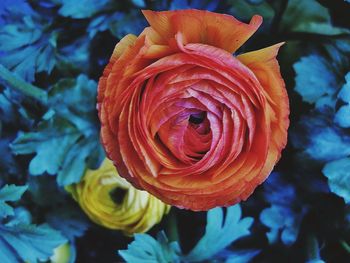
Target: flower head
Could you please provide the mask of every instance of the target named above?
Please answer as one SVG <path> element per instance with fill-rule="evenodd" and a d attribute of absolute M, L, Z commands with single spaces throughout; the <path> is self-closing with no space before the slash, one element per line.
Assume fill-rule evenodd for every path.
<path fill-rule="evenodd" d="M 108 228 L 122 230 L 125 234 L 130 235 L 134 233 L 141 233 L 147 231 L 156 224 L 160 222 L 163 216 L 169 212 L 170 207 L 159 200 L 155 197 L 144 191 L 137 190 L 129 183 L 124 179 L 119 176 L 111 161 L 105 159 L 100 168 L 96 170 L 87 170 L 81 182 L 77 184 L 69 186 L 68 190 L 91 220 L 98 224 Z"/>
<path fill-rule="evenodd" d="M 102 127 L 101 132 L 102 142 L 109 158 L 113 160 L 120 174 L 135 186 L 146 190 L 167 203 L 192 210 L 207 210 L 216 206 L 228 206 L 248 198 L 256 187 L 265 180 L 280 157 L 281 151 L 286 146 L 289 109 L 288 97 L 276 57 L 282 43 L 270 47 L 236 56 L 231 56 L 242 44 L 254 34 L 262 22 L 261 16 L 254 16 L 249 24 L 242 23 L 231 16 L 196 10 L 155 12 L 147 10 L 143 12 L 150 25 L 139 36 L 127 35 L 116 46 L 109 63 L 99 81 L 98 100 L 99 115 Z"/>

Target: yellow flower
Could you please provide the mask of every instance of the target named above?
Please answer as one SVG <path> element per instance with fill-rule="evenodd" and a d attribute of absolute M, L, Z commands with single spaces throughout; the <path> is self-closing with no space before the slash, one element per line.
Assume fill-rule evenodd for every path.
<path fill-rule="evenodd" d="M 101 166 L 96 170 L 87 170 L 82 180 L 78 184 L 70 185 L 67 189 L 92 221 L 107 228 L 121 230 L 128 235 L 145 232 L 161 221 L 162 217 L 169 212 L 170 206 L 165 204 L 147 192 L 136 189 L 124 179 L 118 175 L 118 173 L 110 160 L 105 159 Z"/>

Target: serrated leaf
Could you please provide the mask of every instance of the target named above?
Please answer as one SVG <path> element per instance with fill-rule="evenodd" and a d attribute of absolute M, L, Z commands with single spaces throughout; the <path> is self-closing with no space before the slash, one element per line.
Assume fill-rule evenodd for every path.
<path fill-rule="evenodd" d="M 131 1 L 134 5 L 138 7 L 143 8 L 147 5 L 146 4 L 144 0 L 131 0 Z"/>
<path fill-rule="evenodd" d="M 62 79 L 56 84 L 53 87 L 49 93 L 49 104 L 58 115 L 74 124 L 77 129 L 86 136 L 90 136 L 94 131 L 94 125 L 97 117 L 96 106 L 96 95 L 97 85 L 95 81 L 88 79 L 86 75 L 81 74 L 75 79 Z"/>
<path fill-rule="evenodd" d="M 337 160 L 333 161 L 326 164 L 322 171 L 324 175 L 328 178 L 328 183 L 331 190 L 331 191 L 344 199 L 346 203 L 350 203 L 350 158 L 344 158 Z"/>
<path fill-rule="evenodd" d="M 296 196 L 296 192 L 293 185 L 289 184 L 282 180 L 281 175 L 277 173 L 273 173 L 264 184 L 264 195 L 266 200 L 270 203 L 270 207 L 263 209 L 260 215 L 260 221 L 271 230 L 266 233 L 269 243 L 276 243 L 280 238 L 285 245 L 292 245 L 297 238 L 301 222 L 301 221 L 307 209 L 297 202 Z"/>
<path fill-rule="evenodd" d="M 38 127 L 36 132 L 20 133 L 11 145 L 12 151 L 16 154 L 23 154 L 36 153 L 29 166 L 29 172 L 33 175 L 40 175 L 46 172 L 52 175 L 57 174 L 61 166 L 61 165 L 65 158 L 67 153 L 72 145 L 76 142 L 81 135 L 74 127 L 65 120 L 60 118 L 55 118 L 48 121 L 42 122 Z"/>
<path fill-rule="evenodd" d="M 317 54 L 314 54 L 301 58 L 298 62 L 293 65 L 293 67 L 296 73 L 295 84 L 295 90 L 302 96 L 303 100 L 309 103 L 316 103 L 324 97 L 329 97 L 335 94 L 338 88 L 337 80 L 335 75 L 332 70 L 331 66 L 324 58 Z M 334 105 L 335 103 L 335 98 L 327 104 Z"/>
<path fill-rule="evenodd" d="M 184 259 L 192 262 L 196 262 L 204 260 L 209 259 L 216 254 L 236 240 L 249 234 L 250 234 L 250 228 L 253 222 L 253 218 L 249 217 L 241 218 L 241 209 L 239 205 L 228 207 L 226 212 L 226 216 L 224 219 L 223 208 L 215 208 L 208 211 L 207 216 L 207 221 L 206 230 L 204 235 L 199 241 L 196 245 L 189 253 Z"/>
<path fill-rule="evenodd" d="M 29 165 L 29 172 L 33 175 L 39 175 L 44 173 L 48 173 L 52 175 L 58 174 L 57 181 L 60 186 L 78 182 L 87 166 L 91 168 L 96 168 L 102 161 L 104 157 L 104 153 L 99 141 L 97 122 L 96 101 L 96 93 L 97 85 L 95 81 L 90 80 L 84 75 L 80 75 L 75 79 L 61 79 L 52 89 L 49 94 L 49 102 L 50 110 L 44 115 L 43 120 L 38 126 L 35 132 L 20 133 L 11 145 L 12 151 L 16 154 L 25 154 L 36 153 Z"/>
<path fill-rule="evenodd" d="M 166 262 L 173 263 L 180 262 L 179 255 L 181 252 L 179 246 L 176 242 L 169 242 L 164 232 L 160 232 L 157 237 L 157 240 L 151 236 L 147 234 L 135 234 L 134 236 L 135 240 L 129 244 L 127 250 L 119 250 L 118 252 L 121 257 L 127 262 L 138 263 L 156 263 L 161 262 L 168 263 Z"/>
<path fill-rule="evenodd" d="M 242 1 L 229 0 L 228 3 L 232 6 L 230 10 L 235 17 L 245 20 L 250 20 L 252 16 L 257 15 L 255 14 L 261 15 L 264 19 L 264 23 L 265 21 L 266 20 L 271 20 L 274 16 L 274 11 L 271 5 L 265 1 L 261 1 L 257 2 L 249 1 L 246 0 Z"/>
<path fill-rule="evenodd" d="M 89 0 L 73 1 L 67 0 L 53 0 L 54 3 L 59 5 L 61 7 L 58 11 L 60 15 L 77 19 L 88 18 L 92 16 L 103 9 L 109 1 L 110 0 L 99 0 L 101 1 Z"/>
<path fill-rule="evenodd" d="M 0 173 L 3 177 L 5 180 L 5 176 L 10 176 L 8 175 L 14 176 L 18 175 L 20 172 L 20 168 L 18 164 L 14 158 L 10 149 L 9 145 L 11 141 L 9 138 L 0 138 L 0 154 L 1 152 L 0 159 Z"/>
<path fill-rule="evenodd" d="M 314 113 L 309 115 L 304 115 L 301 119 L 298 125 L 298 129 L 291 134 L 292 138 L 292 142 L 295 147 L 304 150 L 304 152 L 314 159 L 321 161 L 329 161 L 343 158 L 350 154 L 350 137 L 341 129 L 332 123 L 329 113 L 325 112 L 321 114 Z"/>
<path fill-rule="evenodd" d="M 10 215 L 14 215 L 14 211 L 12 207 L 7 204 L 6 202 L 11 201 L 18 201 L 26 190 L 27 190 L 28 186 L 27 186 L 6 185 L 0 189 L 0 218 L 3 218 Z"/>
<path fill-rule="evenodd" d="M 124 37 L 126 35 L 131 33 L 137 35 L 141 33 L 143 29 L 147 26 L 146 20 L 142 17 L 141 18 L 140 14 L 138 10 L 131 10 L 130 12 L 126 13 L 120 13 L 117 20 L 114 20 L 118 16 L 113 16 L 114 19 L 110 21 L 109 24 L 109 29 L 113 35 L 120 39 Z"/>
<path fill-rule="evenodd" d="M 43 261 L 48 260 L 53 253 L 53 250 L 60 245 L 65 243 L 66 239 L 57 231 L 45 224 L 37 226 L 36 225 L 20 224 L 13 225 L 0 225 L 0 244 L 2 244 L 0 251 L 0 258 L 1 262 L 5 262 L 9 259 L 14 259 L 21 258 L 25 262 L 35 263 L 39 260 Z M 11 261 L 7 262 L 19 262 L 17 260 Z"/>
<path fill-rule="evenodd" d="M 350 72 L 345 76 L 346 82 L 338 94 L 338 98 L 342 100 L 345 104 L 346 105 L 341 106 L 335 115 L 334 118 L 335 123 L 337 123 L 340 127 L 345 128 L 350 128 Z"/>
<path fill-rule="evenodd" d="M 281 28 L 285 31 L 314 33 L 328 35 L 334 35 L 338 34 L 349 33 L 348 30 L 332 26 L 331 22 L 331 18 L 328 9 L 322 6 L 318 1 L 314 0 L 305 1 L 303 0 L 290 0 L 284 13 L 281 23 Z"/>
<path fill-rule="evenodd" d="M 56 62 L 55 54 L 56 50 L 56 46 L 57 32 L 51 30 L 50 32 L 45 30 L 48 21 L 43 21 L 38 14 L 33 12 L 32 16 L 15 13 L 10 15 L 14 17 L 20 17 L 20 20 L 15 20 L 0 28 L 0 55 L 0 63 L 4 64 L 8 69 L 16 73 L 27 81 L 31 83 L 34 79 L 34 74 L 38 72 L 51 72 Z"/>
<path fill-rule="evenodd" d="M 246 249 L 248 250 L 240 250 L 230 251 L 227 256 L 225 262 L 226 263 L 247 263 L 251 262 L 252 259 L 260 253 L 260 250 L 250 250 Z"/>
<path fill-rule="evenodd" d="M 80 211 L 70 206 L 65 206 L 65 207 L 57 209 L 50 213 L 46 216 L 47 223 L 55 229 L 60 231 L 63 235 L 73 243 L 76 238 L 82 236 L 88 228 L 89 225 L 87 220 Z"/>

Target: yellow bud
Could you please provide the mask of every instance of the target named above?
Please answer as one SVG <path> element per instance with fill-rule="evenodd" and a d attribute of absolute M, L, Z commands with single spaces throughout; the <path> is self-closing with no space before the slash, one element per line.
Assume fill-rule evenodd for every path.
<path fill-rule="evenodd" d="M 170 206 L 161 201 L 147 192 L 139 190 L 135 188 L 123 178 L 119 176 L 115 168 L 110 160 L 105 159 L 101 166 L 96 170 L 87 170 L 81 181 L 77 184 L 71 185 L 66 188 L 92 221 L 107 228 L 121 230 L 127 235 L 145 232 L 161 221 L 162 217 L 169 212 Z"/>

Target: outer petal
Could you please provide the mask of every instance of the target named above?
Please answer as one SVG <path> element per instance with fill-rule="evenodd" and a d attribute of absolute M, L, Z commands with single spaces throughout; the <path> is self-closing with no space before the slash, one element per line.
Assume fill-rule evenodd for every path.
<path fill-rule="evenodd" d="M 280 72 L 280 69 L 276 58 L 279 48 L 285 43 L 280 43 L 269 47 L 240 55 L 237 58 L 244 64 L 251 69 L 268 95 L 270 108 L 271 128 L 271 144 L 267 161 L 263 169 L 262 178 L 263 181 L 270 173 L 274 165 L 280 157 L 281 151 L 285 146 L 287 141 L 287 131 L 289 124 L 289 102 L 287 93 L 285 88 L 285 84 Z"/>
<path fill-rule="evenodd" d="M 231 53 L 235 51 L 252 36 L 262 23 L 262 17 L 258 15 L 253 16 L 249 24 L 243 23 L 228 15 L 218 14 L 207 11 L 199 10 L 192 10 L 170 11 L 156 12 L 149 10 L 144 10 L 143 13 L 152 28 L 162 36 L 164 40 L 170 40 L 178 33 L 183 33 L 185 44 L 190 43 L 201 43 L 210 45 L 221 48 Z"/>
<path fill-rule="evenodd" d="M 138 37 L 132 34 L 128 34 L 117 43 L 115 47 L 109 62 L 105 69 L 104 70 L 103 75 L 100 79 L 99 81 L 98 92 L 98 102 L 100 102 L 103 100 L 105 91 L 107 78 L 111 72 L 112 68 L 115 63 L 121 56 L 128 47 L 133 45 L 135 42 L 137 38 Z"/>

